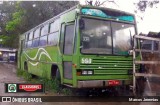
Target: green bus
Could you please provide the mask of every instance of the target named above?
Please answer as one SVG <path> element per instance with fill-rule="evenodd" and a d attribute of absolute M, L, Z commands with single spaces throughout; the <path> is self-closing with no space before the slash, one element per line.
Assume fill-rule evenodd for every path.
<path fill-rule="evenodd" d="M 132 14 L 117 10 L 106 8 L 91 6 L 86 6 L 78 5 L 50 19 L 21 35 L 19 40 L 20 45 L 18 55 L 18 68 L 24 70 L 25 70 L 34 75 L 50 79 L 59 78 L 61 84 L 71 87 L 76 88 L 101 88 L 111 86 L 115 87 L 118 86 L 127 86 L 132 84 L 133 77 L 132 72 L 133 62 L 132 55 L 129 53 L 132 48 L 132 39 L 133 35 L 137 34 L 135 16 Z"/>

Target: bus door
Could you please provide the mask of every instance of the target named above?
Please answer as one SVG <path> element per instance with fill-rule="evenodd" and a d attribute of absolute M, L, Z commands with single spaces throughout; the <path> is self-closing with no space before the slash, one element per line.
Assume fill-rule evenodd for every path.
<path fill-rule="evenodd" d="M 64 43 L 59 46 L 64 49 L 60 52 L 63 52 L 62 56 L 63 70 L 64 83 L 67 83 L 72 84 L 72 62 L 73 56 L 72 58 L 74 45 L 75 28 L 74 22 L 69 22 L 71 23 L 66 23 L 62 24 L 62 31 L 61 42 Z M 63 48 L 62 46 L 63 44 Z"/>

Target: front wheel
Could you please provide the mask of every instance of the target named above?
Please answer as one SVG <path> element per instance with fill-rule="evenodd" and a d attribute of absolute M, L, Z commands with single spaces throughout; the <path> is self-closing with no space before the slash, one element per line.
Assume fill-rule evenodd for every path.
<path fill-rule="evenodd" d="M 56 74 L 52 74 L 52 78 L 53 82 L 55 85 L 52 87 L 56 89 L 54 90 L 57 90 L 57 92 L 60 92 L 62 87 L 61 82 L 61 78 L 60 73 L 58 68 L 54 73 Z"/>

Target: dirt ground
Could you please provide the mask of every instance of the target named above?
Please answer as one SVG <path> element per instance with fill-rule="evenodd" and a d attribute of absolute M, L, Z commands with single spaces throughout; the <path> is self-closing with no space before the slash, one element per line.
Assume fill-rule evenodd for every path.
<path fill-rule="evenodd" d="M 42 93 L 5 93 L 4 84 L 7 83 L 24 83 L 25 81 L 24 79 L 16 76 L 16 65 L 14 64 L 0 63 L 0 96 L 48 96 L 48 94 Z M 28 105 L 159 105 L 160 103 L 154 102 L 155 103 L 147 102 L 140 102 L 142 103 L 134 102 L 51 102 L 35 103 L 2 103 L 1 101 L 0 105 L 25 105 L 23 104 Z M 54 95 L 56 95 L 55 93 Z"/>

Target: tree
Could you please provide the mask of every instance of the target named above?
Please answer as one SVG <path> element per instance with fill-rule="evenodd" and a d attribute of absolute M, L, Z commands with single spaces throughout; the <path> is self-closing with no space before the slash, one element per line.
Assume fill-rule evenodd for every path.
<path fill-rule="evenodd" d="M 7 22 L 11 19 L 12 15 L 12 14 L 15 10 L 15 2 L 13 1 L 7 2 L 3 1 L 5 2 L 1 2 L 0 5 L 0 35 L 2 35 L 6 34 L 6 32 L 5 27 Z"/>
<path fill-rule="evenodd" d="M 151 8 L 160 2 L 158 0 L 154 0 L 144 1 L 140 0 L 139 2 L 133 4 L 137 5 L 136 6 L 138 11 L 139 9 L 141 12 L 145 12 L 146 8 L 149 7 Z"/>
<path fill-rule="evenodd" d="M 31 1 L 29 2 L 25 1 L 21 3 L 21 8 L 23 8 L 26 12 L 24 19 L 26 24 L 24 24 L 26 28 L 25 32 L 26 30 L 27 32 L 27 30 L 32 28 L 41 23 L 51 18 L 68 9 L 76 5 L 77 3 L 78 5 L 78 2 L 70 1 L 53 1 L 55 2 L 51 1 Z"/>
<path fill-rule="evenodd" d="M 60 13 L 72 7 L 79 3 L 76 1 L 24 1 L 18 2 L 20 1 L 8 2 L 7 1 L 0 4 L 0 7 L 2 6 L 4 8 L 0 8 L 0 16 L 0 17 L 5 16 L 2 18 L 0 18 L 1 23 L 0 24 L 0 30 L 2 30 L 2 32 L 0 32 L 0 35 L 4 37 L 5 36 L 7 36 L 7 38 L 3 38 L 3 46 L 14 47 L 18 47 L 18 45 L 17 41 L 20 35 L 34 27 Z"/>
<path fill-rule="evenodd" d="M 160 0 L 140 0 L 137 2 L 133 3 L 136 7 L 137 10 L 134 12 L 138 12 L 136 11 L 138 10 L 142 12 L 145 12 L 146 8 L 150 7 L 151 8 L 160 2 L 158 1 Z M 99 6 L 105 6 L 103 5 L 109 2 L 113 2 L 112 3 L 118 6 L 118 3 L 117 5 L 116 0 L 102 0 L 104 1 L 100 0 L 93 0 L 95 1 L 91 0 L 87 0 L 85 1 L 86 5 Z"/>
<path fill-rule="evenodd" d="M 86 0 L 86 5 L 97 6 L 103 6 L 105 3 L 110 2 L 111 2 L 117 5 L 115 1 L 113 0 L 106 0 L 102 1 L 98 0 L 94 0 L 96 1 L 94 3 L 93 0 Z"/>
<path fill-rule="evenodd" d="M 25 10 L 21 8 L 20 7 L 20 2 L 16 2 L 15 8 L 16 8 L 15 12 L 13 13 L 12 14 L 12 19 L 11 20 L 7 22 L 5 29 L 5 30 L 9 32 L 13 32 L 14 30 L 14 32 L 18 30 L 18 28 L 21 28 L 22 19 L 23 19 L 25 12 Z"/>

